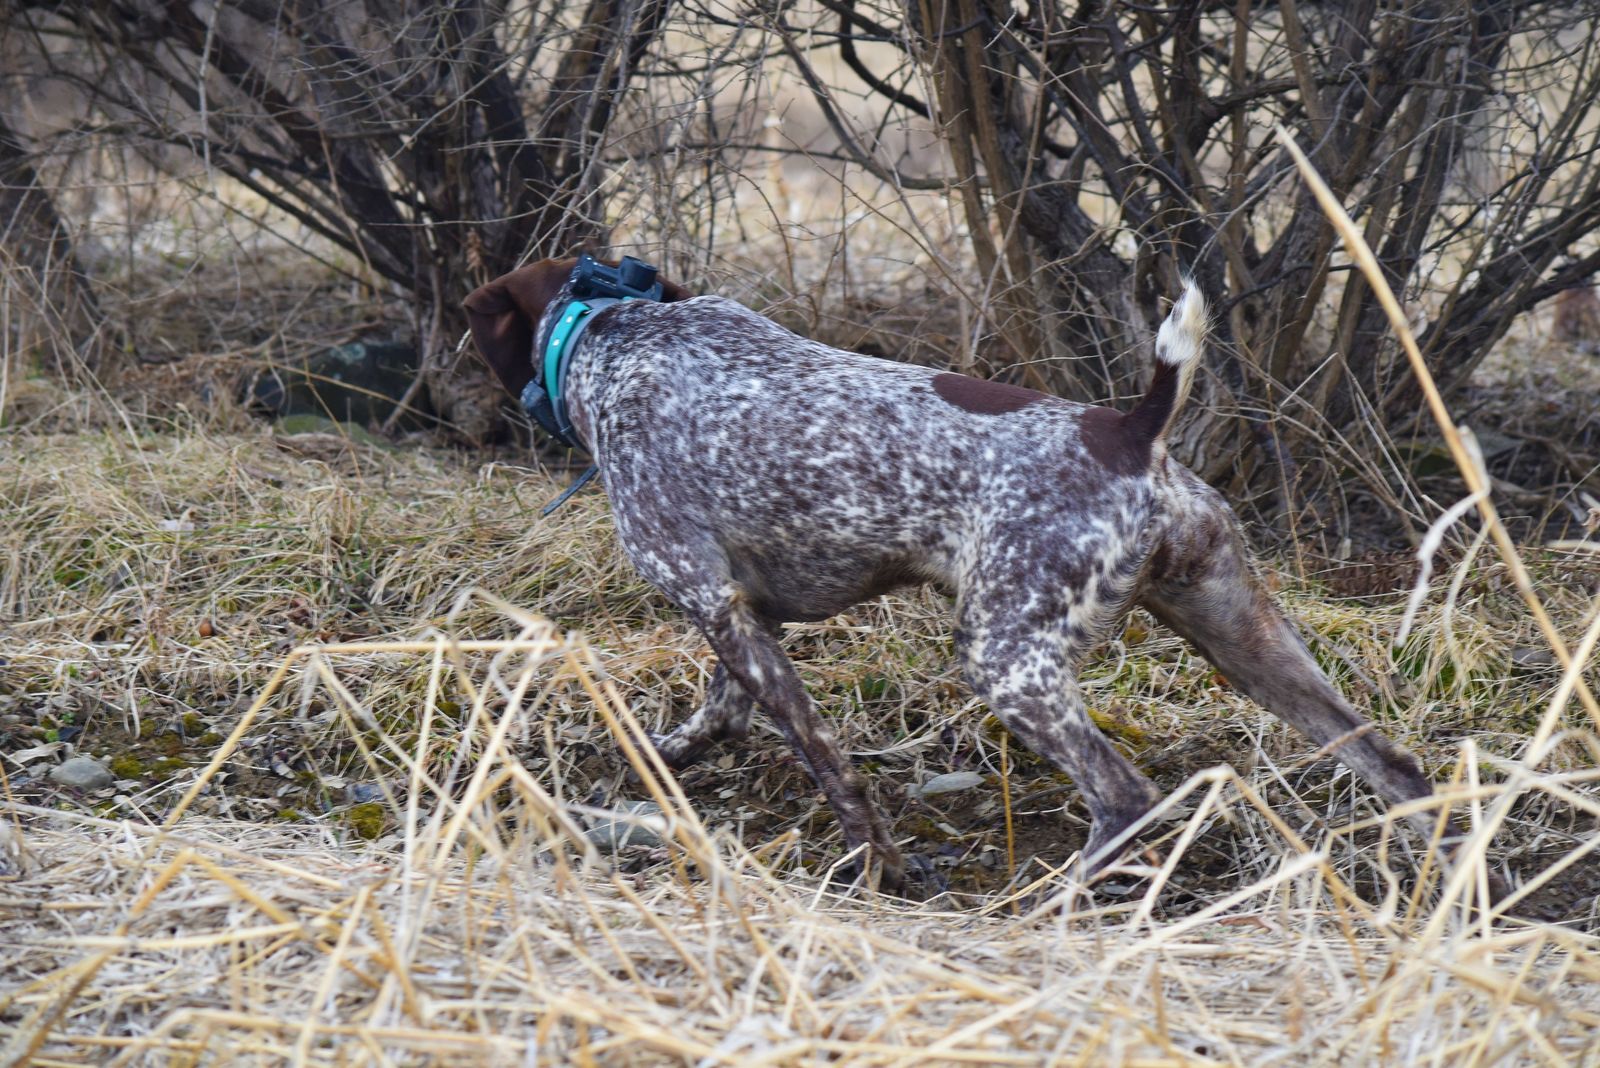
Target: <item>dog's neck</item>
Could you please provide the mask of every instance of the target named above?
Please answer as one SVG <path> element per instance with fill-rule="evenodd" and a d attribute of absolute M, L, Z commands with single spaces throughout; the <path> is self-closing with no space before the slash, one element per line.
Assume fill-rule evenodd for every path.
<path fill-rule="evenodd" d="M 628 298 L 575 296 L 573 280 L 569 279 L 546 308 L 539 322 L 531 355 L 535 376 L 524 388 L 521 399 L 523 410 L 559 443 L 592 453 L 585 435 L 575 426 L 569 406 L 568 378 L 588 329 L 597 315 Z"/>

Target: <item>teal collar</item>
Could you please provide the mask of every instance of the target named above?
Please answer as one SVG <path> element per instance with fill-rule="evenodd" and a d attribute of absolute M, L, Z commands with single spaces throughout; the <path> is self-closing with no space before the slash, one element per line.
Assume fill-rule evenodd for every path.
<path fill-rule="evenodd" d="M 567 410 L 565 381 L 572 354 L 576 351 L 583 332 L 598 312 L 627 300 L 661 301 L 664 287 L 656 278 L 656 268 L 630 256 L 613 268 L 585 255 L 580 256 L 565 290 L 569 300 L 554 310 L 555 318 L 541 358 L 535 361 L 535 377 L 524 387 L 520 400 L 525 413 L 561 444 L 590 451 L 578 439 Z M 595 476 L 598 469 L 593 465 L 543 512 L 547 516 Z"/>
<path fill-rule="evenodd" d="M 584 331 L 597 313 L 628 298 L 597 297 L 584 300 L 573 300 L 557 311 L 557 318 L 545 347 L 542 364 L 542 374 L 525 388 L 522 399 L 524 409 L 536 418 L 553 437 L 571 447 L 582 447 L 573 429 L 566 404 L 565 383 L 571 355 L 576 349 Z"/>
<path fill-rule="evenodd" d="M 578 340 L 594 314 L 600 310 L 621 302 L 619 298 L 592 298 L 588 300 L 574 300 L 563 309 L 551 332 L 544 354 L 544 383 L 552 403 L 560 405 L 568 354 L 575 349 Z"/>

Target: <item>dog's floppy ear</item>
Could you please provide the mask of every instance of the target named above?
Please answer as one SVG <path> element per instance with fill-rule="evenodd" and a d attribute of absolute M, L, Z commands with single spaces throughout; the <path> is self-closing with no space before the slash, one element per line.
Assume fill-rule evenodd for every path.
<path fill-rule="evenodd" d="M 673 282 L 664 279 L 660 279 L 663 290 L 660 302 L 667 303 L 681 301 L 689 299 L 695 295 L 683 287 Z"/>
<path fill-rule="evenodd" d="M 500 380 L 514 396 L 520 396 L 523 389 L 534 376 L 533 332 L 548 305 L 556 299 L 576 264 L 576 258 L 555 260 L 548 259 L 517 269 L 474 290 L 464 301 L 473 338 L 481 354 Z M 662 279 L 662 302 L 688 300 L 693 294 L 675 283 Z"/>
<path fill-rule="evenodd" d="M 464 301 L 472 336 L 481 354 L 505 387 L 515 396 L 520 396 L 523 389 L 534 377 L 533 332 L 549 303 L 556 298 L 576 263 L 574 259 L 545 260 L 517 269 L 474 290 Z"/>

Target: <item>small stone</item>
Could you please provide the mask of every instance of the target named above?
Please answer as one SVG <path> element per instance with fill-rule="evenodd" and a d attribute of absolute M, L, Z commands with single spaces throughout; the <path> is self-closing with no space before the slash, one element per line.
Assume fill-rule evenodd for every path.
<path fill-rule="evenodd" d="M 344 787 L 344 795 L 351 804 L 358 804 L 384 801 L 384 793 L 380 784 L 373 782 L 358 782 L 349 784 Z M 325 778 L 324 785 L 329 785 Z"/>
<path fill-rule="evenodd" d="M 984 781 L 983 775 L 972 771 L 958 771 L 934 776 L 926 781 L 916 791 L 918 795 L 923 798 L 966 790 L 982 785 Z"/>
<path fill-rule="evenodd" d="M 1516 666 L 1526 668 L 1542 668 L 1554 666 L 1556 662 L 1553 652 L 1549 648 L 1541 647 L 1519 647 L 1512 648 L 1511 655 L 1512 661 Z"/>
<path fill-rule="evenodd" d="M 660 806 L 650 800 L 627 804 L 608 818 L 602 816 L 586 833 L 587 839 L 599 849 L 614 852 L 627 847 L 654 847 L 662 845 L 664 825 Z"/>
<path fill-rule="evenodd" d="M 95 759 L 84 756 L 76 756 L 64 762 L 51 770 L 49 776 L 52 781 L 59 785 L 86 791 L 94 791 L 113 785 L 114 779 L 112 772 Z"/>

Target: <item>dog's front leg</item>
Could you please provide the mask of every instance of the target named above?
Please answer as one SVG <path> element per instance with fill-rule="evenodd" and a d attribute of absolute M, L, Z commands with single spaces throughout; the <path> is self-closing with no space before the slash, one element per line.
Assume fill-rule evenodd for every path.
<path fill-rule="evenodd" d="M 867 796 L 865 781 L 846 759 L 831 728 L 821 718 L 776 637 L 777 623 L 757 612 L 740 586 L 732 580 L 726 552 L 686 510 L 664 508 L 662 495 L 653 491 L 651 469 L 640 466 L 604 469 L 620 542 L 638 571 L 685 612 L 710 643 L 728 683 L 720 693 L 723 713 L 734 699 L 733 685 L 764 709 L 805 764 L 837 816 L 848 848 L 868 847 L 864 865 L 882 888 L 901 891 L 905 882 L 905 866 L 884 819 Z M 699 726 L 684 746 L 691 751 L 698 742 Z"/>
<path fill-rule="evenodd" d="M 713 648 L 732 680 L 767 711 L 796 753 L 800 755 L 837 816 L 849 848 L 868 846 L 867 866 L 871 883 L 874 869 L 880 886 L 891 891 L 903 889 L 905 876 L 904 862 L 888 831 L 886 822 L 867 796 L 865 781 L 846 759 L 830 726 L 822 719 L 803 688 L 801 680 L 773 634 L 771 624 L 756 615 L 740 592 L 730 586 L 711 612 L 684 605 Z"/>
<path fill-rule="evenodd" d="M 750 716 L 755 702 L 748 692 L 732 677 L 724 665 L 719 662 L 708 685 L 705 700 L 690 718 L 666 735 L 652 736 L 651 740 L 666 763 L 675 770 L 684 768 L 700 760 L 714 744 L 726 740 L 741 741 L 747 736 Z"/>

